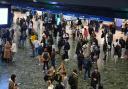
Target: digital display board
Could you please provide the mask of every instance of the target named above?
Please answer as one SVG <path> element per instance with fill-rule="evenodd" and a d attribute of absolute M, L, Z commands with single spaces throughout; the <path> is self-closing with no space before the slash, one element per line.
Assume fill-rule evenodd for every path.
<path fill-rule="evenodd" d="M 0 28 L 5 28 L 10 26 L 12 18 L 11 20 L 12 17 L 11 10 L 11 5 L 1 4 L 0 5 Z"/>
<path fill-rule="evenodd" d="M 9 16 L 8 12 L 8 8 L 0 8 L 0 25 L 4 25 L 8 24 L 8 16 L 9 18 L 8 14 Z"/>

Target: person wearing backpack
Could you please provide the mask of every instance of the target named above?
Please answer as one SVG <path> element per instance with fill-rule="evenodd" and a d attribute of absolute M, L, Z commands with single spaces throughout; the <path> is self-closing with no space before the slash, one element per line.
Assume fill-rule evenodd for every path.
<path fill-rule="evenodd" d="M 92 52 L 91 53 L 93 62 L 97 62 L 98 57 L 99 59 L 100 51 L 100 47 L 94 43 L 93 42 L 92 48 Z"/>
<path fill-rule="evenodd" d="M 50 56 L 47 50 L 47 48 L 45 48 L 43 54 L 42 52 L 43 64 L 44 62 L 43 68 L 44 72 L 45 71 L 47 67 L 47 71 L 49 68 L 48 63 L 50 59 Z"/>

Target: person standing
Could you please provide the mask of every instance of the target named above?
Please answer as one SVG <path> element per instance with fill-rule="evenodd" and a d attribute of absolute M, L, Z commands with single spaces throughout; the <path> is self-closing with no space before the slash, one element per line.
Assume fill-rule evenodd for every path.
<path fill-rule="evenodd" d="M 14 57 L 17 52 L 17 46 L 15 42 L 13 40 L 11 49 L 12 55 L 12 59 L 14 62 Z"/>
<path fill-rule="evenodd" d="M 126 49 L 125 54 L 125 58 L 128 59 L 128 38 L 127 36 L 125 47 Z"/>
<path fill-rule="evenodd" d="M 107 38 L 107 42 L 109 46 L 110 50 L 110 54 L 111 54 L 111 50 L 113 39 L 113 34 L 110 32 L 109 31 Z"/>
<path fill-rule="evenodd" d="M 94 68 L 96 69 L 92 72 L 91 77 L 91 87 L 92 85 L 93 89 L 97 89 L 98 84 L 100 84 L 101 77 L 99 71 L 98 73 L 98 68 Z"/>
<path fill-rule="evenodd" d="M 38 51 L 40 44 L 39 40 L 37 38 L 36 41 L 35 39 L 33 43 L 34 47 L 34 52 L 36 58 L 38 55 Z"/>
<path fill-rule="evenodd" d="M 63 72 L 62 75 L 62 84 L 64 87 L 64 89 L 68 89 L 68 78 L 66 72 Z"/>
<path fill-rule="evenodd" d="M 47 48 L 45 48 L 43 54 L 42 52 L 43 63 L 44 63 L 43 68 L 44 72 L 47 68 L 48 71 L 49 67 L 48 63 L 50 59 L 50 55 L 47 50 Z"/>
<path fill-rule="evenodd" d="M 107 45 L 106 40 L 104 40 L 103 49 L 104 55 L 104 59 L 103 57 L 104 62 L 106 62 L 107 52 Z"/>
<path fill-rule="evenodd" d="M 121 47 L 121 58 L 124 58 L 125 50 L 125 41 L 122 36 L 119 40 L 119 43 Z"/>
<path fill-rule="evenodd" d="M 82 72 L 82 68 L 84 57 L 82 50 L 78 55 L 77 57 L 78 63 L 78 67 L 80 74 Z"/>
<path fill-rule="evenodd" d="M 54 48 L 53 47 L 51 54 L 51 64 L 55 69 L 55 64 L 56 58 L 55 60 L 56 53 Z"/>
<path fill-rule="evenodd" d="M 69 83 L 71 89 L 78 89 L 78 74 L 76 69 L 74 69 L 72 73 L 69 77 L 68 83 Z"/>
<path fill-rule="evenodd" d="M 9 78 L 9 82 L 8 89 L 18 89 L 18 86 L 16 82 L 16 75 L 14 74 L 12 74 L 10 80 Z"/>
<path fill-rule="evenodd" d="M 92 63 L 90 57 L 91 56 L 87 56 L 84 60 L 83 65 L 84 71 L 85 69 L 84 74 L 84 79 L 85 81 L 87 77 L 86 76 L 88 72 L 88 78 L 90 78 L 90 73 L 92 65 Z"/>
<path fill-rule="evenodd" d="M 85 27 L 84 30 L 84 35 L 83 33 L 85 40 L 87 40 L 88 35 L 88 31 Z"/>
<path fill-rule="evenodd" d="M 9 41 L 7 41 L 4 47 L 4 57 L 5 61 L 9 62 L 11 58 L 11 43 L 10 45 Z"/>
<path fill-rule="evenodd" d="M 0 38 L 0 59 L 4 60 L 2 58 L 2 53 L 3 49 L 2 51 L 3 47 L 3 41 L 1 35 Z"/>
<path fill-rule="evenodd" d="M 68 41 L 69 40 L 65 40 L 64 49 L 63 48 L 64 52 L 64 60 L 66 61 L 70 60 L 69 59 L 68 51 L 70 50 L 70 45 Z"/>

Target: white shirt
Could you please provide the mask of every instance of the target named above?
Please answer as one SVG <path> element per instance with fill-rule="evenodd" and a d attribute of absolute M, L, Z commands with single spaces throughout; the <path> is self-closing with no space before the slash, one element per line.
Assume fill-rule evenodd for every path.
<path fill-rule="evenodd" d="M 115 48 L 118 44 L 119 46 L 119 43 L 118 42 L 114 42 L 113 44 Z"/>
<path fill-rule="evenodd" d="M 37 40 L 35 40 L 34 43 L 35 48 L 38 48 L 40 44 L 41 43 Z"/>
<path fill-rule="evenodd" d="M 17 52 L 17 48 L 16 43 L 12 43 L 11 51 L 13 52 Z"/>
<path fill-rule="evenodd" d="M 29 23 L 29 24 L 28 28 L 32 29 L 32 23 Z"/>
<path fill-rule="evenodd" d="M 48 89 L 54 89 L 54 85 L 50 84 L 52 85 L 48 86 Z"/>

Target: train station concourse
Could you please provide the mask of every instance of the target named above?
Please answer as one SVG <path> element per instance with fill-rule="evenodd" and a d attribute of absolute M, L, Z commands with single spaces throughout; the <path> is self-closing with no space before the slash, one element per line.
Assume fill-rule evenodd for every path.
<path fill-rule="evenodd" d="M 128 89 L 128 0 L 0 0 L 0 89 Z"/>

